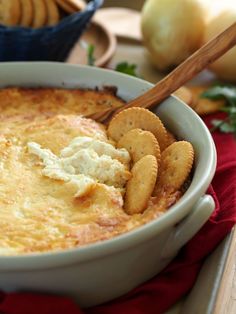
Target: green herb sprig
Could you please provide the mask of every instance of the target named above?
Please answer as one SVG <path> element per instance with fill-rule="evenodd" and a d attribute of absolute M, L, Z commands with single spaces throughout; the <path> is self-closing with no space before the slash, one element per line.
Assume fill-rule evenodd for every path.
<path fill-rule="evenodd" d="M 211 120 L 213 127 L 211 131 L 218 129 L 222 132 L 227 133 L 233 133 L 236 138 L 236 87 L 231 85 L 220 85 L 218 86 L 214 86 L 202 93 L 201 97 L 203 98 L 207 98 L 212 100 L 216 100 L 223 99 L 226 101 L 226 105 L 220 109 L 222 111 L 227 113 L 227 114 L 226 118 L 222 120 L 218 119 Z"/>
<path fill-rule="evenodd" d="M 121 62 L 116 65 L 115 70 L 116 71 L 130 75 L 135 77 L 139 77 L 138 76 L 136 72 L 137 66 L 136 64 L 129 64 L 128 62 L 124 61 L 125 62 Z"/>
<path fill-rule="evenodd" d="M 91 66 L 94 66 L 95 64 L 95 60 L 96 60 L 94 56 L 94 54 L 95 46 L 91 44 L 90 43 L 87 47 L 87 64 Z"/>

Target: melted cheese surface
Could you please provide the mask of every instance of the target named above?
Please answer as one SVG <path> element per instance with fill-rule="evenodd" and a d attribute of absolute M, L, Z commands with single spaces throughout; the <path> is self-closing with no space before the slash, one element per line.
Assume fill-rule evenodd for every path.
<path fill-rule="evenodd" d="M 0 236 L 0 254 L 5 255 L 27 254 L 34 252 L 44 252 L 76 247 L 93 242 L 110 238 L 139 226 L 162 214 L 166 206 L 164 198 L 158 205 L 150 202 L 148 209 L 142 214 L 130 216 L 123 211 L 123 199 L 121 191 L 129 176 L 128 166 L 130 158 L 125 150 L 118 150 L 108 141 L 105 129 L 102 125 L 82 117 L 78 114 L 97 109 L 100 98 L 98 92 L 76 92 L 78 99 L 67 91 L 47 90 L 19 89 L 9 88 L 0 90 Z M 107 101 L 111 107 L 112 98 L 115 106 L 120 104 L 116 98 L 107 93 Z M 106 95 L 102 93 L 102 107 L 106 102 Z M 69 97 L 69 101 L 65 101 L 65 97 Z M 87 108 L 90 102 L 91 108 Z"/>

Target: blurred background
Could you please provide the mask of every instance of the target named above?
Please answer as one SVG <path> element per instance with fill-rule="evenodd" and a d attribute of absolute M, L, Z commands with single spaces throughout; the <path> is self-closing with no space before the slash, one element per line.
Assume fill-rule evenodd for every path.
<path fill-rule="evenodd" d="M 181 63 L 195 51 L 231 24 L 236 21 L 236 0 L 138 0 L 132 1 L 116 0 L 2 0 L 0 8 L 0 61 L 22 61 L 45 60 L 113 67 L 122 58 L 129 60 L 136 60 L 138 74 L 154 83 L 159 77 L 157 71 L 161 74 L 167 73 Z M 208 68 L 216 77 L 231 82 L 236 82 L 236 47 Z M 128 54 L 125 48 L 129 49 Z"/>
<path fill-rule="evenodd" d="M 203 45 L 236 21 L 236 0 L 138 0 L 132 1 L 116 0 L 0 0 L 0 61 L 56 61 L 100 67 L 104 67 L 138 77 L 156 83 Z M 194 109 L 201 115 L 214 113 L 232 101 L 224 98 L 217 102 L 207 99 L 202 100 L 201 95 L 213 84 L 234 84 L 236 80 L 236 48 L 233 48 L 213 64 L 203 71 L 175 93 L 180 98 Z M 214 98 L 223 98 L 218 95 Z"/>

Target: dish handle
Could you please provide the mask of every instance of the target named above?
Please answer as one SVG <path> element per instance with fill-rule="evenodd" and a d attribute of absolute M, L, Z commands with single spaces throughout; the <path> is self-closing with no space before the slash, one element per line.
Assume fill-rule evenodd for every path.
<path fill-rule="evenodd" d="M 214 211 L 215 205 L 213 198 L 209 195 L 204 195 L 198 200 L 187 217 L 178 224 L 176 226 L 173 231 L 168 238 L 161 255 L 162 259 L 169 259 L 176 255 L 179 249 L 193 237 L 209 218 L 213 211 Z"/>

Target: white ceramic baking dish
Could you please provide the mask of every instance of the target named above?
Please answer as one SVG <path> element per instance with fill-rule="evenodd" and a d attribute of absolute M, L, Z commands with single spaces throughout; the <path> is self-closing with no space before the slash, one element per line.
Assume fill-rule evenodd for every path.
<path fill-rule="evenodd" d="M 208 219 L 214 208 L 214 202 L 211 196 L 205 194 L 214 174 L 216 165 L 216 151 L 211 135 L 202 121 L 193 110 L 175 97 L 168 97 L 155 111 L 169 129 L 181 139 L 186 139 L 194 145 L 195 154 L 194 175 L 190 186 L 184 196 L 160 218 L 149 223 L 135 230 L 112 239 L 65 251 L 12 257 L 0 256 L 0 289 L 7 291 L 19 290 L 28 291 L 46 292 L 73 296 L 83 308 L 101 303 L 122 295 L 155 275 L 171 261 L 181 247 L 195 234 Z M 0 63 L 0 87 L 9 86 L 53 86 L 66 88 L 85 87 L 93 88 L 108 85 L 118 86 L 118 95 L 126 100 L 130 100 L 153 86 L 148 82 L 112 71 L 97 68 L 46 62 L 44 63 Z"/>

